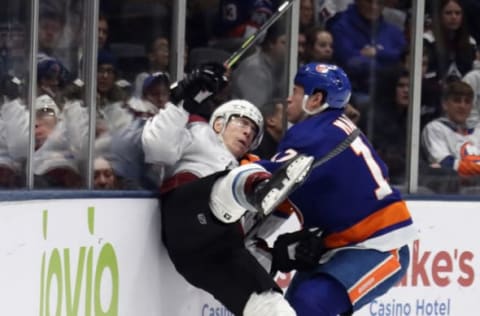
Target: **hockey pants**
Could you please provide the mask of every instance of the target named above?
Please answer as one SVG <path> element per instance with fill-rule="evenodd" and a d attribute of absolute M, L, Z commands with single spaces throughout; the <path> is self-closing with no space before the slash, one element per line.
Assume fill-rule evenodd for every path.
<path fill-rule="evenodd" d="M 212 187 L 216 180 L 226 172 L 220 172 L 183 185 L 161 196 L 162 228 L 162 237 L 170 257 L 176 269 L 189 283 L 210 293 L 234 314 L 240 316 L 252 292 L 260 293 L 271 289 L 280 290 L 276 284 L 266 271 L 244 246 L 243 233 L 239 223 L 225 224 L 217 220 L 209 209 L 209 200 Z"/>

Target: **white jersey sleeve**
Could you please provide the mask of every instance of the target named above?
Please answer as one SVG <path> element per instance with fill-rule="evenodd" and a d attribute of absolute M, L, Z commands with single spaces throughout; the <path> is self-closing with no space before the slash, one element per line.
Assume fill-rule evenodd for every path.
<path fill-rule="evenodd" d="M 77 159 L 86 159 L 88 154 L 88 143 L 89 121 L 89 109 L 82 106 L 82 102 L 78 100 L 66 102 L 62 112 L 64 121 L 66 126 L 65 130 L 67 138 L 70 144 L 70 148 L 72 152 Z"/>
<path fill-rule="evenodd" d="M 7 143 L 8 153 L 15 159 L 21 159 L 26 158 L 29 145 L 29 113 L 23 104 L 21 104 L 19 99 L 16 99 L 4 104 L 1 109 L 0 114 L 5 123 L 5 136 Z"/>
<path fill-rule="evenodd" d="M 476 69 L 471 71 L 464 76 L 463 81 L 469 84 L 474 91 L 474 95 L 473 106 L 467 121 L 470 126 L 474 126 L 480 123 L 480 70 Z"/>
<path fill-rule="evenodd" d="M 422 144 L 428 157 L 428 161 L 431 163 L 440 163 L 444 159 L 449 156 L 453 156 L 452 148 L 450 148 L 449 144 L 449 140 L 453 137 L 454 132 L 449 130 L 444 124 L 437 120 L 435 120 L 427 124 L 422 132 Z"/>
<path fill-rule="evenodd" d="M 191 135 L 186 127 L 188 120 L 188 112 L 181 108 L 176 106 L 169 102 L 164 109 L 160 110 L 154 117 L 146 122 L 142 135 L 142 143 L 145 154 L 145 160 L 149 163 L 159 163 L 172 166 L 182 157 L 184 149 L 193 141 Z"/>

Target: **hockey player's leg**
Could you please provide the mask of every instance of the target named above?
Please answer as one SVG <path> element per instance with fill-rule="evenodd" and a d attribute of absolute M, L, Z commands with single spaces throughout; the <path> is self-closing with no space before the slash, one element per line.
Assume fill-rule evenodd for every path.
<path fill-rule="evenodd" d="M 231 223 L 236 221 L 242 217 L 246 210 L 254 211 L 258 212 L 262 215 L 268 215 L 294 190 L 304 181 L 309 172 L 313 162 L 313 157 L 300 155 L 293 158 L 280 167 L 276 172 L 271 175 L 261 166 L 254 163 L 241 166 L 232 170 L 224 177 L 218 180 L 213 187 L 210 202 L 210 207 L 215 216 L 224 223 Z"/>
<path fill-rule="evenodd" d="M 265 316 L 295 316 L 297 315 L 288 302 L 284 299 L 283 295 L 277 292 L 271 291 L 267 291 L 259 294 L 255 293 L 252 294 L 247 302 L 247 303 L 243 312 L 243 316 L 256 316 L 260 315 Z"/>
<path fill-rule="evenodd" d="M 319 274 L 316 277 L 302 281 L 292 290 L 289 290 L 287 297 L 290 303 L 299 315 L 310 316 L 332 316 L 343 315 L 342 312 L 349 316 L 348 311 L 351 310 L 351 305 L 349 297 L 343 285 L 332 277 L 325 274 Z"/>
<path fill-rule="evenodd" d="M 250 210 L 254 211 L 254 207 L 247 201 L 247 193 L 253 192 L 253 188 L 259 183 L 271 177 L 270 173 L 261 166 L 257 164 L 251 163 L 236 168 L 232 170 L 225 176 L 217 180 L 212 189 L 209 206 L 215 216 L 221 221 L 225 223 L 232 223 L 239 220 L 245 214 L 246 210 Z"/>

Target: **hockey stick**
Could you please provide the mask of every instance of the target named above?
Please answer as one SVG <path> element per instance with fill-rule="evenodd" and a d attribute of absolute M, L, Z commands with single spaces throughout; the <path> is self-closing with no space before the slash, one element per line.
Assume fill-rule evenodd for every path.
<path fill-rule="evenodd" d="M 260 40 L 262 34 L 282 16 L 293 4 L 294 0 L 286 0 L 281 4 L 273 15 L 263 24 L 260 27 L 256 32 L 247 37 L 247 38 L 242 44 L 223 64 L 227 70 L 231 68 L 245 53 L 249 49 L 256 43 Z M 208 91 L 201 91 L 193 98 L 199 103 L 203 100 L 210 96 L 212 93 Z M 176 81 L 170 85 L 170 91 L 173 91 L 178 85 L 180 81 Z"/>
<path fill-rule="evenodd" d="M 224 66 L 229 70 L 240 58 L 240 57 L 260 39 L 262 34 L 282 16 L 293 4 L 294 0 L 287 0 L 282 3 L 278 8 L 276 12 L 263 24 L 261 26 L 256 32 L 251 35 L 242 43 L 241 47 L 237 50 L 224 62 Z"/>
<path fill-rule="evenodd" d="M 310 167 L 306 176 L 302 180 L 303 183 L 308 176 L 308 175 L 313 169 L 318 167 L 324 164 L 341 153 L 349 147 L 353 142 L 360 134 L 361 132 L 359 128 L 357 128 L 341 142 L 325 155 L 315 160 Z M 246 234 L 245 239 L 249 239 L 253 237 L 265 221 L 266 218 L 272 213 L 275 208 L 275 206 L 271 212 L 262 214 L 260 218 L 252 227 Z M 283 201 L 283 197 L 281 200 L 277 201 L 277 205 Z"/>

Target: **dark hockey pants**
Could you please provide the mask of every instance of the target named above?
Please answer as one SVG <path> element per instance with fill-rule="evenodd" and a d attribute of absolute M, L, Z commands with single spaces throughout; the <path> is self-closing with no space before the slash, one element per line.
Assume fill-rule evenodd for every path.
<path fill-rule="evenodd" d="M 212 187 L 216 179 L 225 173 L 221 172 L 183 185 L 161 196 L 162 228 L 163 240 L 171 259 L 177 270 L 189 283 L 210 293 L 233 313 L 240 316 L 251 294 L 255 292 L 260 293 L 271 289 L 280 290 L 271 277 L 244 246 L 243 237 L 240 224 L 225 224 L 217 220 L 209 209 L 208 203 Z"/>

